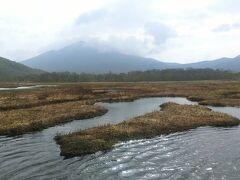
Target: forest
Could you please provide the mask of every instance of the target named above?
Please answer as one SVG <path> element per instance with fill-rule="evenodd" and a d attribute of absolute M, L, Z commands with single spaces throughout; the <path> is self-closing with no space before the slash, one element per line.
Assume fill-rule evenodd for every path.
<path fill-rule="evenodd" d="M 240 80 L 240 73 L 233 72 L 220 70 L 206 69 L 174 69 L 158 70 L 152 69 L 154 70 L 142 71 L 132 71 L 127 73 L 123 73 L 117 74 L 111 72 L 103 74 L 92 74 L 82 73 L 80 74 L 68 72 L 60 72 L 44 73 L 35 75 L 31 75 L 12 79 L 8 79 L 8 81 L 21 81 L 44 82 L 130 82 L 153 81 L 184 81 L 207 80 Z M 4 81 L 3 76 L 0 80 Z"/>

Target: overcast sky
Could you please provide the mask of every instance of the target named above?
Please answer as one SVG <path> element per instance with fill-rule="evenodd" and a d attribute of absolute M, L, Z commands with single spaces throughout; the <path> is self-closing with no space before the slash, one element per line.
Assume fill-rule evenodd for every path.
<path fill-rule="evenodd" d="M 137 55 L 147 57 L 152 57 L 167 62 L 174 62 L 185 63 L 194 62 L 202 60 L 209 60 L 221 57 L 233 57 L 240 54 L 240 0 L 0 0 L 0 56 L 8 58 L 16 61 L 20 61 L 50 50 L 60 48 L 75 42 L 82 41 L 97 47 L 116 50 L 124 53 Z"/>

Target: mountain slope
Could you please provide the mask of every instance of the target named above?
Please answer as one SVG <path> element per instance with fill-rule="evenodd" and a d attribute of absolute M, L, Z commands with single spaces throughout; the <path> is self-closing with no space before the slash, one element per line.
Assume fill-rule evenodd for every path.
<path fill-rule="evenodd" d="M 240 56 L 238 56 L 234 58 L 223 58 L 215 60 L 209 61 L 204 61 L 195 63 L 187 64 L 182 65 L 183 68 L 209 68 L 214 69 L 227 70 L 231 71 L 240 72 Z"/>
<path fill-rule="evenodd" d="M 88 73 L 105 73 L 109 72 L 120 73 L 138 70 L 164 69 L 176 66 L 172 63 L 164 63 L 153 59 L 140 57 L 136 56 L 123 54 L 116 52 L 100 52 L 99 50 L 77 43 L 59 50 L 57 51 L 50 51 L 46 53 L 42 54 L 38 56 L 22 62 L 22 63 L 31 67 L 36 68 L 42 69 L 48 71 L 58 71 L 56 72 L 67 71 L 81 73 L 83 72 Z"/>
<path fill-rule="evenodd" d="M 43 71 L 31 68 L 16 62 L 0 57 L 0 81 L 5 81 L 17 79 L 17 78 L 22 77 L 29 75 L 33 75 L 43 73 Z"/>
<path fill-rule="evenodd" d="M 51 72 L 55 71 L 60 72 L 65 71 L 81 73 L 105 73 L 109 72 L 118 73 L 122 73 L 139 70 L 142 71 L 153 69 L 160 69 L 158 70 L 173 68 L 196 68 L 194 69 L 205 68 L 228 70 L 238 72 L 240 72 L 240 56 L 233 58 L 223 58 L 211 61 L 206 61 L 195 63 L 187 64 L 167 63 L 161 62 L 157 60 L 149 58 L 145 58 L 136 56 L 123 54 L 116 52 L 102 52 L 98 50 L 85 45 L 81 43 L 77 43 L 55 51 L 51 51 L 32 58 L 24 61 L 22 63 L 33 68 L 43 69 L 43 70 Z"/>

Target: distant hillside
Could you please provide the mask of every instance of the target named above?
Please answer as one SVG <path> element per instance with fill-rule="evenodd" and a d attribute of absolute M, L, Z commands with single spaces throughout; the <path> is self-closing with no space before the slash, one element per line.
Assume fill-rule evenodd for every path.
<path fill-rule="evenodd" d="M 106 72 L 120 73 L 138 70 L 161 69 L 167 69 L 165 68 L 175 67 L 175 64 L 171 63 L 164 63 L 153 59 L 140 57 L 136 56 L 123 54 L 116 52 L 100 52 L 99 50 L 89 47 L 83 45 L 79 43 L 77 43 L 59 50 L 55 51 L 50 51 L 46 53 L 42 54 L 38 56 L 22 62 L 22 63 L 31 67 L 45 70 L 51 72 L 55 71 L 58 72 L 66 71 L 80 73 L 84 72 L 85 73 L 108 73 Z"/>
<path fill-rule="evenodd" d="M 19 78 L 30 75 L 37 75 L 43 73 L 43 71 L 35 69 L 33 69 L 19 63 L 14 62 L 4 58 L 0 57 L 0 81 L 18 80 L 17 79 Z"/>
<path fill-rule="evenodd" d="M 188 64 L 183 65 L 182 67 L 187 68 L 187 67 L 196 68 L 207 68 L 216 69 L 227 70 L 231 71 L 240 72 L 240 56 L 238 56 L 234 58 L 223 58 L 215 60 L 209 61 L 204 61 L 196 63 Z"/>
<path fill-rule="evenodd" d="M 240 56 L 233 58 L 223 58 L 211 61 L 205 61 L 196 63 L 188 64 L 167 63 L 161 62 L 157 60 L 149 58 L 145 58 L 136 56 L 123 54 L 118 52 L 102 52 L 96 49 L 87 46 L 82 43 L 77 43 L 55 51 L 51 51 L 32 58 L 24 61 L 22 63 L 33 68 L 42 69 L 46 71 L 53 72 L 61 72 L 66 71 L 80 73 L 94 73 L 98 74 L 111 72 L 116 73 L 124 73 L 132 71 L 143 71 L 147 70 L 156 69 L 163 70 L 161 69 L 184 68 L 193 68 L 197 69 L 202 68 L 202 69 L 206 68 L 226 70 L 240 72 Z"/>

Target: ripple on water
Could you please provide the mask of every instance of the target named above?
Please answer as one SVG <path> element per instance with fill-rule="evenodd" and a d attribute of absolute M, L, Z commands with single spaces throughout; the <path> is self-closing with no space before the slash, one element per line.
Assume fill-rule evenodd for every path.
<path fill-rule="evenodd" d="M 46 129 L 41 132 L 26 135 L 17 137 L 0 137 L 0 179 L 62 179 L 162 179 L 238 179 L 240 175 L 240 142 L 239 138 L 240 134 L 240 127 L 228 128 L 215 128 L 205 127 L 199 128 L 185 132 L 161 136 L 151 139 L 147 139 L 130 141 L 117 144 L 114 149 L 106 153 L 100 152 L 90 155 L 68 159 L 59 156 L 59 148 L 53 140 L 53 138 L 58 132 L 63 133 L 91 127 L 104 123 L 118 123 L 126 119 L 158 109 L 160 104 L 169 101 L 181 103 L 192 103 L 184 98 L 149 98 L 127 103 L 115 103 L 111 104 L 105 103 L 100 103 L 109 109 L 108 113 L 103 116 L 82 121 L 75 121 L 67 124 Z M 219 108 L 216 110 L 229 112 L 236 116 L 240 114 L 239 109 L 235 108 Z"/>
<path fill-rule="evenodd" d="M 239 150 L 236 148 L 240 145 L 239 143 L 232 145 L 232 142 L 229 142 L 230 147 L 225 149 L 222 152 L 222 145 L 226 145 L 224 142 L 234 133 L 240 135 L 239 128 L 233 128 L 236 130 L 230 130 L 233 133 L 229 133 L 229 130 L 205 127 L 185 133 L 181 133 L 168 136 L 155 138 L 151 141 L 147 140 L 141 140 L 140 144 L 138 140 L 116 146 L 118 147 L 105 155 L 101 160 L 105 161 L 104 165 L 107 170 L 103 171 L 99 178 L 106 176 L 105 173 L 109 174 L 113 174 L 116 178 L 121 177 L 134 177 L 154 179 L 155 178 L 171 178 L 176 177 L 190 179 L 199 177 L 212 178 L 220 178 L 224 175 L 223 171 L 231 172 L 231 166 L 234 171 L 239 170 Z M 82 177 L 86 173 L 94 173 L 95 167 L 90 166 L 84 171 L 82 171 Z M 161 147 L 162 143 L 168 141 L 172 141 L 175 143 L 165 143 L 165 148 L 156 148 L 157 146 Z M 122 162 L 125 158 L 125 154 L 130 154 L 132 158 L 127 156 L 127 161 Z M 229 156 L 229 150 L 238 151 Z M 174 136 L 178 136 L 178 138 L 173 138 Z M 125 153 L 128 147 L 128 153 Z M 233 176 L 232 174 L 228 174 L 228 176 Z M 99 162 L 100 158 L 95 161 Z M 212 134 L 212 138 L 208 136 Z M 223 156 L 227 156 L 227 158 L 223 158 Z M 235 161 L 237 157 L 238 161 Z M 108 162 L 113 162 L 109 164 Z"/>

